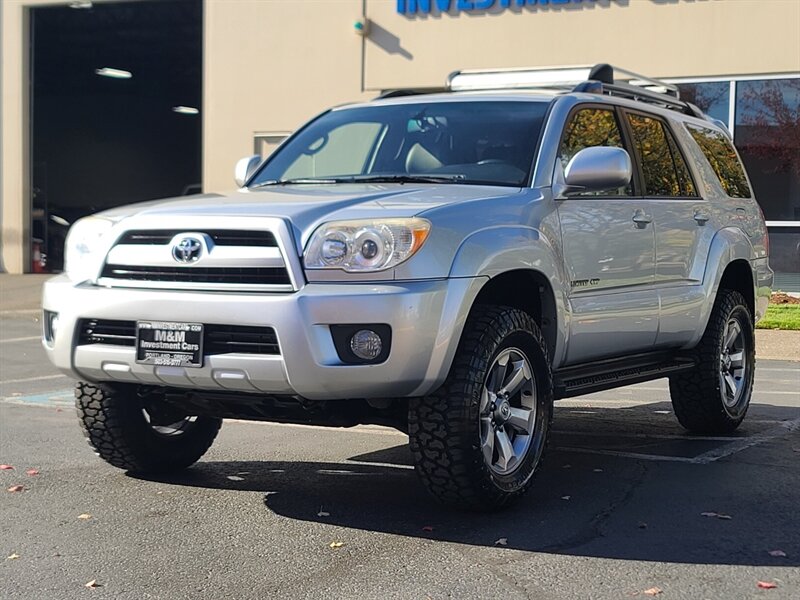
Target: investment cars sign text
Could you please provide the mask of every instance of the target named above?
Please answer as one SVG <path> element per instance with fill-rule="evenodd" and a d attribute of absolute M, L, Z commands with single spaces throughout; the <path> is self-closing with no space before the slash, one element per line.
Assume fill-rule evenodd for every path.
<path fill-rule="evenodd" d="M 401 14 L 427 14 L 433 12 L 445 12 L 479 11 L 500 8 L 555 5 L 589 3 L 595 2 L 597 0 L 397 0 L 397 12 Z"/>

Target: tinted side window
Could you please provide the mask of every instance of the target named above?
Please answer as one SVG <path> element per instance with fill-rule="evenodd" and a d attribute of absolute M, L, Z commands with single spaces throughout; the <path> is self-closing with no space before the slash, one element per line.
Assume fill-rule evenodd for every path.
<path fill-rule="evenodd" d="M 695 192 L 686 164 L 675 143 L 661 120 L 636 114 L 629 114 L 628 117 L 633 135 L 633 140 L 639 153 L 645 188 L 645 195 L 673 197 L 694 196 Z"/>
<path fill-rule="evenodd" d="M 742 166 L 731 143 L 722 132 L 694 125 L 687 125 L 687 129 L 700 147 L 709 163 L 716 174 L 724 190 L 730 197 L 741 198 L 751 198 L 751 192 Z"/>
<path fill-rule="evenodd" d="M 582 149 L 595 146 L 603 146 L 624 148 L 622 138 L 614 111 L 606 109 L 591 108 L 580 110 L 573 115 L 565 130 L 559 153 L 559 158 L 564 169 L 571 159 Z M 601 195 L 632 195 L 632 189 L 629 185 L 625 188 L 595 193 Z"/>

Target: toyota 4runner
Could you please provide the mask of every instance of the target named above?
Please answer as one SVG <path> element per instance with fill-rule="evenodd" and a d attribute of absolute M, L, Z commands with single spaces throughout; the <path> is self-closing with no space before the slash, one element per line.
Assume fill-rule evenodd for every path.
<path fill-rule="evenodd" d="M 605 65 L 590 68 L 456 72 L 439 93 L 393 90 L 373 101 L 331 109 L 302 127 L 265 160 L 243 159 L 236 168 L 239 191 L 136 204 L 84 218 L 74 225 L 66 242 L 67 272 L 48 281 L 44 290 L 44 348 L 56 367 L 75 376 L 78 416 L 90 443 L 103 460 L 134 473 L 167 472 L 189 467 L 209 448 L 225 418 L 345 426 L 383 423 L 408 433 L 418 475 L 436 498 L 452 505 L 483 509 L 499 508 L 528 489 L 546 448 L 555 400 L 667 376 L 677 421 L 693 433 L 726 434 L 741 424 L 751 399 L 755 365 L 754 324 L 764 313 L 773 279 L 766 226 L 726 127 L 679 98 L 676 87 Z"/>

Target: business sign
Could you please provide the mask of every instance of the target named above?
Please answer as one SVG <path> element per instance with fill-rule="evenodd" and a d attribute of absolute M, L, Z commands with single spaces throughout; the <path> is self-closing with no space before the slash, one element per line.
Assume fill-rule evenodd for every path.
<path fill-rule="evenodd" d="M 397 12 L 401 14 L 429 14 L 433 12 L 445 13 L 450 11 L 459 12 L 474 12 L 515 7 L 559 5 L 569 4 L 592 3 L 597 0 L 397 0 Z"/>

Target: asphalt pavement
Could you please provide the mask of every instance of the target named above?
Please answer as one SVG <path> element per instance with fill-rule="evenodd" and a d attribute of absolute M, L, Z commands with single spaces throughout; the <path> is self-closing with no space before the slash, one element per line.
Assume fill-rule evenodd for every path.
<path fill-rule="evenodd" d="M 534 488 L 520 503 L 500 514 L 465 513 L 438 507 L 417 481 L 404 434 L 378 426 L 336 429 L 228 421 L 214 446 L 199 463 L 179 476 L 143 479 L 130 476 L 98 460 L 82 438 L 72 407 L 71 380 L 49 366 L 38 343 L 40 325 L 35 312 L 0 313 L 0 462 L 15 468 L 0 471 L 0 593 L 2 599 L 97 598 L 379 598 L 667 598 L 799 598 L 800 590 L 800 362 L 759 360 L 753 404 L 744 425 L 731 437 L 688 436 L 674 420 L 664 379 L 557 403 L 552 443 Z M 758 588 L 759 581 L 776 585 L 773 589 Z M 23 492 L 5 491 L 20 484 Z"/>

